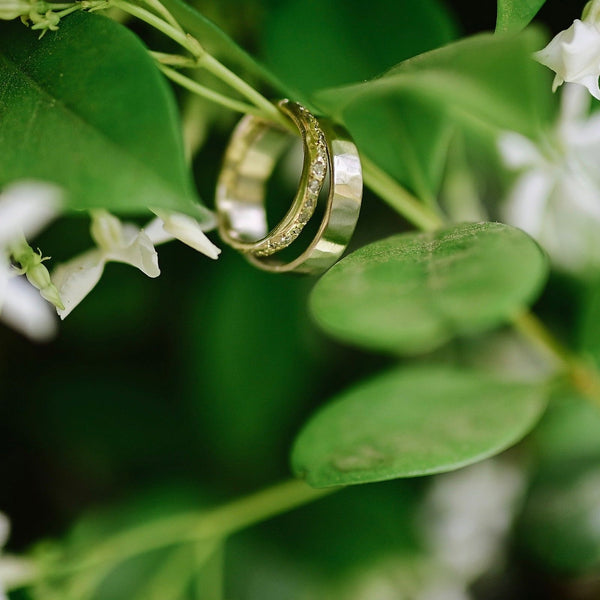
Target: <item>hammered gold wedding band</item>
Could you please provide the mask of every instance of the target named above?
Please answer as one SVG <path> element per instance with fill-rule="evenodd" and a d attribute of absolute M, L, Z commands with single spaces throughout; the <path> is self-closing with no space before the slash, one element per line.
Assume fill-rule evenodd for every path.
<path fill-rule="evenodd" d="M 362 193 L 362 173 L 357 149 L 346 131 L 323 118 L 318 119 L 302 106 L 288 100 L 282 100 L 276 106 L 288 118 L 302 138 L 304 158 L 298 191 L 288 211 L 278 224 L 269 230 L 265 205 L 266 185 L 279 159 L 294 137 L 289 131 L 274 123 L 252 115 L 245 116 L 235 128 L 226 151 L 222 170 L 217 183 L 216 206 L 219 217 L 219 231 L 224 242 L 241 251 L 252 264 L 267 271 L 319 274 L 331 267 L 342 255 L 352 235 L 359 215 Z M 318 230 L 301 253 L 289 260 L 282 260 L 279 253 L 295 242 L 315 213 L 319 203 L 324 203 L 318 213 L 321 220 Z M 327 194 L 321 194 L 321 190 L 327 182 Z"/>

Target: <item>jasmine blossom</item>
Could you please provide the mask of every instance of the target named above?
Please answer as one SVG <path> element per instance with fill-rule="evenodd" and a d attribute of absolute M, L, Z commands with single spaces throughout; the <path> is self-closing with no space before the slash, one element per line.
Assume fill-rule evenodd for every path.
<path fill-rule="evenodd" d="M 46 298 L 56 304 L 60 304 L 60 299 L 47 274 L 41 258 L 24 259 L 29 251 L 35 255 L 25 241 L 25 236 L 34 236 L 57 214 L 60 203 L 58 190 L 54 187 L 46 184 L 27 182 L 7 187 L 0 197 L 0 319 L 13 328 L 34 340 L 41 341 L 48 339 L 54 335 L 56 330 L 56 322 L 49 305 L 40 296 L 36 290 L 17 275 L 26 274 Z M 11 260 L 18 262 L 24 260 L 20 270 L 11 266 Z"/>
<path fill-rule="evenodd" d="M 583 88 L 571 84 L 564 89 L 559 120 L 546 144 L 540 145 L 517 133 L 505 133 L 500 137 L 499 148 L 505 163 L 509 168 L 520 172 L 503 208 L 502 217 L 507 222 L 523 229 L 539 241 L 556 265 L 564 270 L 580 274 L 597 272 L 600 266 L 600 177 L 597 166 L 600 161 L 600 113 L 588 116 L 589 97 Z"/>
<path fill-rule="evenodd" d="M 157 245 L 173 239 L 177 239 L 212 259 L 217 259 L 221 251 L 218 247 L 213 244 L 204 233 L 201 224 L 193 218 L 185 214 L 155 209 L 153 212 L 158 216 L 145 229 L 153 243 Z"/>
<path fill-rule="evenodd" d="M 565 82 L 577 83 L 587 88 L 590 94 L 600 100 L 600 88 L 598 84 L 600 73 L 600 4 L 599 0 L 589 3 L 584 12 L 583 20 L 576 19 L 570 27 L 556 35 L 544 49 L 534 54 L 535 59 L 556 73 L 553 84 L 553 92 Z"/>
<path fill-rule="evenodd" d="M 57 267 L 53 272 L 52 277 L 65 308 L 56 308 L 62 320 L 81 302 L 100 280 L 107 262 L 119 262 L 132 265 L 153 279 L 159 275 L 158 257 L 151 240 L 143 230 L 132 224 L 123 223 L 116 217 L 103 210 L 94 210 L 92 214 L 91 234 L 97 247 Z"/>

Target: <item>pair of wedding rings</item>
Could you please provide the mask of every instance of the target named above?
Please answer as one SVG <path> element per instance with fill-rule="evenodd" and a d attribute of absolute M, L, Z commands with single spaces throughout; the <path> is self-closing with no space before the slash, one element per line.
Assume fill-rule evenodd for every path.
<path fill-rule="evenodd" d="M 219 231 L 224 242 L 242 252 L 253 265 L 268 271 L 319 274 L 331 267 L 342 255 L 352 235 L 358 218 L 362 194 L 362 174 L 358 152 L 348 133 L 340 127 L 323 118 L 318 119 L 302 106 L 288 100 L 281 100 L 277 106 L 301 136 L 304 157 L 298 190 L 291 205 L 281 220 L 273 227 L 268 226 L 266 200 L 267 183 L 273 174 L 276 165 L 295 135 L 274 123 L 252 115 L 245 116 L 235 128 L 225 154 L 223 166 L 217 183 L 216 206 L 219 217 Z M 318 226 L 314 228 L 314 219 L 319 219 Z"/>

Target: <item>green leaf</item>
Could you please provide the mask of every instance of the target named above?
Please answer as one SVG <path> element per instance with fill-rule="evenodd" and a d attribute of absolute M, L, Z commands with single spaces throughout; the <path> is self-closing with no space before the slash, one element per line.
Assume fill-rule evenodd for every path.
<path fill-rule="evenodd" d="M 399 234 L 364 247 L 342 260 L 321 278 L 313 290 L 310 300 L 311 310 L 318 323 L 330 334 L 343 340 L 375 349 L 404 353 L 414 353 L 430 350 L 457 335 L 484 331 L 502 324 L 533 301 L 540 291 L 547 275 L 547 259 L 537 243 L 520 230 L 498 223 L 461 224 L 438 232 Z"/>
<path fill-rule="evenodd" d="M 230 37 L 217 26 L 194 8 L 182 0 L 162 0 L 162 4 L 168 9 L 185 31 L 192 35 L 212 54 L 222 59 L 232 67 L 237 69 L 242 74 L 248 74 L 258 82 L 265 84 L 283 96 L 290 97 L 290 93 L 282 82 L 233 41 Z"/>
<path fill-rule="evenodd" d="M 368 111 L 371 99 L 387 95 L 395 96 L 409 92 L 431 106 L 431 114 L 442 111 L 462 125 L 483 127 L 495 133 L 501 130 L 512 130 L 535 137 L 551 120 L 550 94 L 545 70 L 531 58 L 531 53 L 543 46 L 544 38 L 537 30 L 529 30 L 517 36 L 500 37 L 489 34 L 482 34 L 467 38 L 405 61 L 378 78 L 364 83 L 328 89 L 315 95 L 316 102 L 347 125 L 352 133 L 352 121 L 347 118 L 348 111 L 356 102 L 362 102 L 364 111 Z M 377 130 L 376 138 L 386 132 Z"/>
<path fill-rule="evenodd" d="M 131 212 L 153 206 L 192 213 L 208 212 L 195 202 L 195 193 L 185 161 L 177 111 L 171 90 L 137 37 L 120 24 L 99 15 L 79 13 L 63 20 L 59 29 L 38 40 L 38 35 L 17 22 L 0 22 L 0 186 L 17 179 L 32 178 L 54 182 L 66 189 L 69 208 L 105 207 L 116 211 Z"/>
<path fill-rule="evenodd" d="M 358 81 L 373 77 L 400 61 L 445 44 L 455 38 L 457 28 L 450 14 L 438 0 L 370 0 L 367 10 L 362 3 L 342 2 L 335 0 L 286 0 L 275 3 L 268 13 L 263 41 L 263 51 L 266 64 L 283 79 L 304 92 L 311 92 L 320 88 Z M 325 57 L 326 68 L 315 68 L 324 62 Z"/>
<path fill-rule="evenodd" d="M 536 384 L 508 382 L 476 371 L 454 370 L 448 367 L 429 366 L 418 368 L 393 370 L 345 392 L 318 412 L 302 430 L 296 439 L 292 454 L 293 471 L 314 487 L 323 487 L 373 482 L 401 477 L 412 477 L 454 470 L 496 454 L 520 440 L 531 428 L 540 416 L 545 406 L 546 387 Z"/>
<path fill-rule="evenodd" d="M 411 93 L 401 94 L 389 93 L 359 99 L 349 107 L 344 116 L 344 120 L 360 150 L 386 172 L 395 178 L 414 193 L 420 199 L 434 205 L 440 188 L 446 164 L 447 152 L 455 126 L 446 114 L 432 109 L 431 103 Z"/>
<path fill-rule="evenodd" d="M 503 33 L 509 32 L 514 33 L 519 31 L 526 27 L 535 16 L 544 4 L 546 0 L 498 0 L 497 5 L 497 14 L 496 33 Z"/>

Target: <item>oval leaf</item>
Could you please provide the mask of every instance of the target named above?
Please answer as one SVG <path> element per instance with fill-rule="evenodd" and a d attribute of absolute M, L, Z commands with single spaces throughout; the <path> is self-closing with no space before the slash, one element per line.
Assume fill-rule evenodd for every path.
<path fill-rule="evenodd" d="M 432 349 L 458 334 L 480 332 L 500 325 L 536 298 L 547 275 L 547 259 L 537 243 L 522 231 L 499 223 L 461 224 L 436 232 L 399 234 L 364 247 L 342 260 L 320 279 L 311 295 L 311 310 L 318 323 L 330 334 L 343 340 L 375 349 L 404 353 L 417 353 Z"/>
<path fill-rule="evenodd" d="M 352 121 L 348 115 L 349 109 L 360 101 L 368 111 L 368 102 L 377 97 L 410 93 L 431 105 L 431 113 L 444 112 L 463 125 L 483 127 L 495 133 L 502 130 L 512 130 L 534 137 L 539 136 L 540 130 L 552 122 L 551 98 L 547 92 L 549 75 L 543 67 L 531 59 L 531 54 L 544 46 L 545 38 L 536 30 L 529 30 L 512 37 L 481 34 L 466 38 L 407 60 L 394 67 L 380 77 L 358 84 L 327 89 L 317 93 L 315 98 L 319 105 L 345 123 L 352 133 Z"/>
<path fill-rule="evenodd" d="M 70 208 L 102 207 L 129 212 L 150 207 L 161 207 L 195 214 L 198 210 L 190 175 L 185 163 L 178 115 L 171 90 L 138 38 L 123 26 L 107 18 L 92 14 L 79 13 L 62 20 L 58 31 L 49 33 L 39 40 L 37 33 L 26 29 L 21 22 L 1 22 L 0 30 L 0 186 L 17 179 L 33 178 L 55 182 L 66 190 Z"/>
<path fill-rule="evenodd" d="M 545 406 L 546 388 L 538 384 L 506 382 L 475 371 L 460 371 L 445 367 L 430 366 L 391 371 L 344 393 L 316 414 L 298 435 L 292 453 L 292 464 L 294 472 L 315 487 L 355 484 L 438 473 L 453 470 L 496 454 L 520 440 L 539 418 Z"/>
<path fill-rule="evenodd" d="M 513 33 L 518 32 L 528 25 L 545 3 L 545 0 L 498 0 L 497 7 L 497 14 L 496 33 L 503 33 L 508 32 Z"/>

